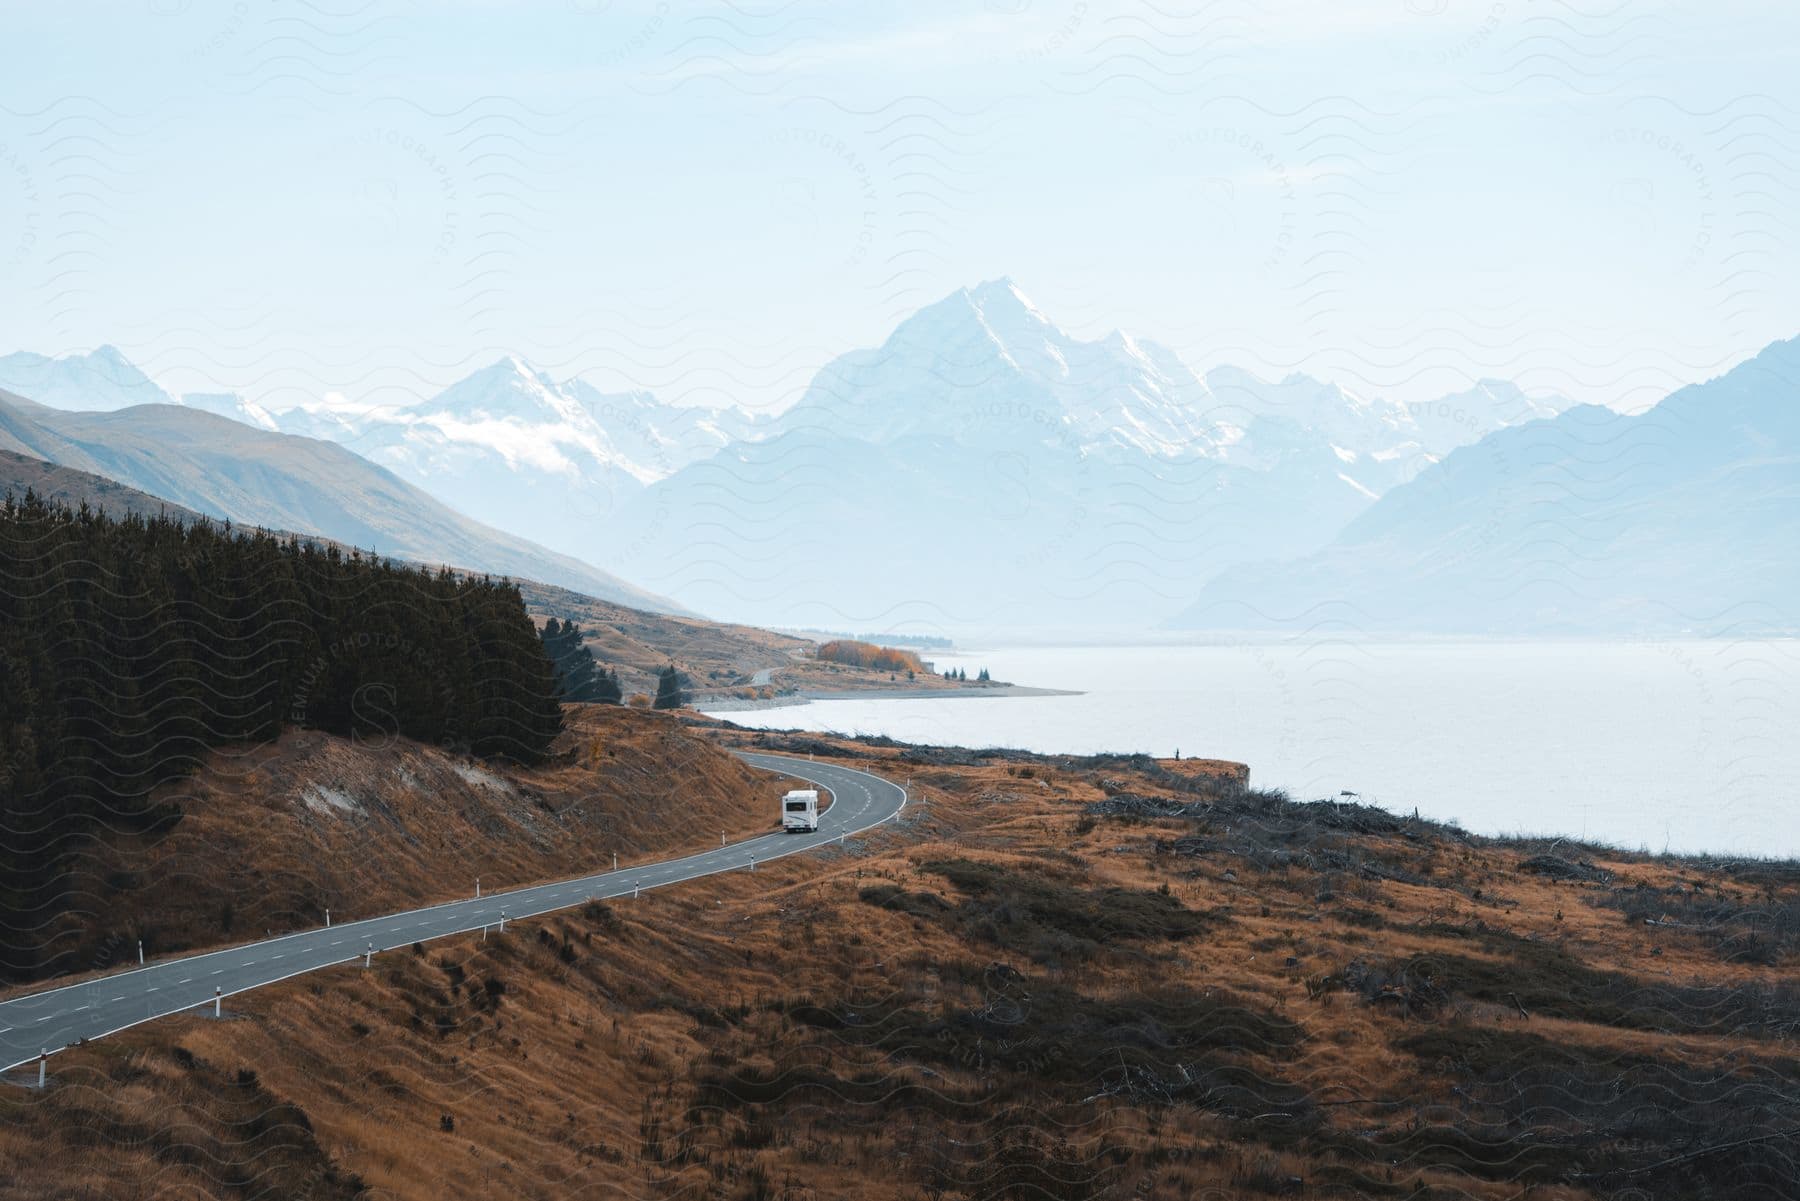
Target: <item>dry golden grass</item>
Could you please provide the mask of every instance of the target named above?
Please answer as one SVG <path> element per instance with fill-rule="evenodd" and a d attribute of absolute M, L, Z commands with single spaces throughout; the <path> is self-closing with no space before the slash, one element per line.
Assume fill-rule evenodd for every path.
<path fill-rule="evenodd" d="M 1249 784 L 1249 765 L 1222 760 L 1199 758 L 1167 759 L 1154 760 L 1162 768 L 1190 778 L 1226 780 L 1242 785 Z"/>
<path fill-rule="evenodd" d="M 694 846 L 698 839 L 761 834 L 779 823 L 775 800 L 785 785 L 751 769 L 666 715 L 612 706 L 569 706 L 554 758 L 530 770 L 476 761 L 408 740 L 360 741 L 296 730 L 269 745 L 214 752 L 200 772 L 171 786 L 159 797 L 180 805 L 184 819 L 166 834 L 100 842 L 81 860 L 76 892 L 83 902 L 59 919 L 59 944 L 80 948 L 75 961 L 102 969 L 133 957 L 139 937 L 152 955 L 257 938 L 324 923 L 327 908 L 338 922 L 468 895 L 478 876 L 488 892 L 598 870 L 617 853 L 624 864 Z"/>
<path fill-rule="evenodd" d="M 1767 1085 L 1794 1078 L 1797 1003 L 1770 991 L 1793 976 L 1790 948 L 1746 960 L 1713 929 L 1645 924 L 1619 898 L 1715 891 L 1749 913 L 1795 903 L 1794 875 L 1567 848 L 1553 853 L 1613 878 L 1559 883 L 1521 868 L 1544 847 L 1487 842 L 1355 810 L 1290 808 L 1227 790 L 1182 789 L 1170 769 L 1017 756 L 955 767 L 909 750 L 832 741 L 853 765 L 911 779 L 915 797 L 902 822 L 856 845 L 517 924 L 503 937 L 463 936 L 239 996 L 230 1021 L 174 1018 L 56 1058 L 56 1089 L 7 1095 L 0 1115 L 0 1196 L 370 1195 L 384 1197 L 1120 1197 L 1359 1196 L 1570 1199 L 1619 1196 L 1783 1196 L 1771 1143 L 1707 1150 L 1793 1113 Z M 787 740 L 659 714 L 604 715 L 593 731 L 648 753 L 700 741 L 781 747 Z M 1117 792 L 1199 805 L 1182 817 L 1092 816 L 1084 807 Z M 1763 989 L 1762 1018 L 1730 1009 L 1736 989 Z M 579 757 L 556 769 L 571 776 L 627 769 Z"/>

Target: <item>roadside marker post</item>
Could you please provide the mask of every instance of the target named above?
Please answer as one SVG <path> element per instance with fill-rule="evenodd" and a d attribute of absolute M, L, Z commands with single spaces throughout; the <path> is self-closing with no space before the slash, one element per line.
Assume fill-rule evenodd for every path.
<path fill-rule="evenodd" d="M 222 986 L 215 986 L 212 1010 L 214 1019 L 222 1019 Z M 47 1050 L 41 1050 L 39 1058 L 39 1087 L 43 1087 L 47 1081 Z M 141 937 L 134 939 L 137 945 L 138 961 L 141 967 L 147 963 L 147 954 L 144 944 L 146 940 Z M 372 968 L 373 944 L 371 939 L 365 943 L 364 968 Z M 748 871 L 757 871 L 756 857 L 753 850 L 746 846 Z M 503 934 L 506 928 L 507 909 L 501 908 L 498 915 L 498 929 Z M 327 906 L 323 911 L 325 927 L 329 928 L 333 926 L 332 911 Z M 721 830 L 721 846 L 726 847 L 730 846 L 728 830 Z M 635 899 L 641 895 L 641 882 L 634 881 L 632 895 Z M 838 838 L 839 846 L 845 845 L 848 831 L 840 831 Z M 619 871 L 619 852 L 613 851 L 614 872 Z M 487 941 L 488 925 L 484 922 L 481 926 L 483 941 Z M 592 904 L 596 898 L 590 886 L 587 895 L 588 904 Z M 480 876 L 475 876 L 476 895 L 480 896 Z M 910 775 L 906 779 L 910 785 Z M 301 971 L 310 970 L 302 967 Z M 256 987 L 253 983 L 248 987 Z M 858 876 L 862 874 L 859 869 Z M 754 842 L 759 840 L 748 840 Z"/>
<path fill-rule="evenodd" d="M 478 875 L 475 879 L 475 895 L 476 899 L 480 899 L 481 893 L 480 878 Z"/>

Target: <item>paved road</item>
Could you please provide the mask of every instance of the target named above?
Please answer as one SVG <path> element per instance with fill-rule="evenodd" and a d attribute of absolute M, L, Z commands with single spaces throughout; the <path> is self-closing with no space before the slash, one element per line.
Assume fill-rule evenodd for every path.
<path fill-rule="evenodd" d="M 498 924 L 503 914 L 509 921 L 579 905 L 589 898 L 605 899 L 731 870 L 809 850 L 864 831 L 897 816 L 908 798 L 902 786 L 854 769 L 783 756 L 740 753 L 752 766 L 806 780 L 830 791 L 833 801 L 821 816 L 820 831 L 808 834 L 773 833 L 689 856 L 292 934 L 238 947 L 172 960 L 0 1003 L 0 1069 L 12 1068 L 85 1039 L 97 1038 L 155 1018 L 211 1004 L 217 989 L 228 996 L 299 974 L 362 958 L 372 944 L 374 952 Z M 771 823 L 779 819 L 779 795 L 771 784 L 767 801 Z"/>

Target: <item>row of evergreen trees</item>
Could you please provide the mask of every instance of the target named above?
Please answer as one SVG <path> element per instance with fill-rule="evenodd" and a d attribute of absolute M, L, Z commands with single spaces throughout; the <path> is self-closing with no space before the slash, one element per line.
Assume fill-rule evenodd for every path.
<path fill-rule="evenodd" d="M 942 678 L 963 681 L 968 679 L 965 669 L 952 667 L 944 670 L 941 674 Z M 977 677 L 977 682 L 989 682 L 991 679 L 988 668 L 983 667 Z"/>
<path fill-rule="evenodd" d="M 573 702 L 619 704 L 623 700 L 622 685 L 616 671 L 600 668 L 584 641 L 584 634 L 574 620 L 564 623 L 552 616 L 539 634 L 554 668 L 557 691 L 562 700 Z"/>
<path fill-rule="evenodd" d="M 552 616 L 539 634 L 554 668 L 557 692 L 562 701 L 617 704 L 623 701 L 622 685 L 616 671 L 599 668 L 579 626 L 575 621 L 561 622 Z M 682 708 L 689 700 L 686 677 L 672 663 L 658 671 L 658 686 L 652 704 L 655 709 Z"/>
<path fill-rule="evenodd" d="M 30 495 L 0 505 L 0 933 L 0 977 L 21 979 L 71 967 L 45 952 L 35 933 L 68 904 L 65 867 L 98 829 L 139 830 L 180 819 L 151 805 L 154 787 L 191 770 L 209 746 L 270 740 L 285 726 L 304 725 L 346 735 L 406 736 L 476 755 L 541 760 L 562 726 L 552 665 L 512 583 L 400 566 L 361 554 L 217 526 L 73 511 Z"/>

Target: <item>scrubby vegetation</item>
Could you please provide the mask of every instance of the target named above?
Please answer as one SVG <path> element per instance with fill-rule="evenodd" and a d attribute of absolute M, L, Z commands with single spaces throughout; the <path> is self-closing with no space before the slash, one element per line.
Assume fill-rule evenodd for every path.
<path fill-rule="evenodd" d="M 10 1087 L 0 1092 L 0 1147 L 12 1141 L 13 1157 L 0 1152 L 0 1197 L 6 1201 L 55 1195 L 74 1199 L 160 1196 L 158 1180 L 190 1178 L 206 1182 L 191 1194 L 227 1197 L 287 1197 L 337 1201 L 369 1196 L 365 1182 L 333 1161 L 305 1112 L 269 1089 L 254 1070 L 236 1059 L 210 1060 L 179 1046 L 166 1046 L 144 1056 L 106 1056 L 99 1076 L 86 1075 L 87 1088 L 57 1088 L 41 1096 Z M 46 1144 L 64 1140 L 86 1151 L 78 1179 L 52 1193 L 35 1188 L 36 1167 L 17 1153 L 36 1139 Z"/>
<path fill-rule="evenodd" d="M 645 1197 L 951 1199 L 1276 1197 L 1600 1201 L 1623 1197 L 1800 1198 L 1792 1141 L 1800 1125 L 1800 1006 L 1786 921 L 1800 888 L 1793 866 L 1654 857 L 1548 840 L 1492 840 L 1362 805 L 1304 804 L 1252 788 L 1234 765 L 1121 756 L 1049 756 L 720 729 L 721 742 L 831 758 L 912 782 L 902 820 L 843 848 L 513 924 L 505 937 L 453 939 L 239 997 L 237 1021 L 172 1020 L 57 1057 L 62 1082 L 0 1124 L 0 1175 L 47 1196 L 111 1171 L 94 1195 L 129 1194 L 130 1173 L 95 1159 L 90 1136 L 129 1102 L 141 1124 L 155 1100 L 194 1105 L 195 1088 L 227 1088 L 240 1067 L 314 1134 L 285 1154 L 396 1199 L 482 1194 L 551 1199 L 586 1191 Z M 206 1191 L 207 1167 L 132 1150 L 163 1192 Z M 668 716 L 606 709 L 608 719 L 676 725 Z M 200 1067 L 187 1079 L 167 1070 L 184 1052 Z M 236 1148 L 207 1145 L 218 1162 L 242 1162 Z"/>
<path fill-rule="evenodd" d="M 1781 865 L 1727 863 L 1706 874 L 1697 873 L 1686 880 L 1659 887 L 1642 882 L 1606 890 L 1595 897 L 1596 903 L 1618 911 L 1626 925 L 1651 927 L 1686 933 L 1711 948 L 1722 961 L 1769 967 L 1800 954 L 1800 866 L 1785 870 Z"/>
<path fill-rule="evenodd" d="M 888 884 L 863 891 L 864 901 L 922 916 L 944 914 L 964 936 L 1019 952 L 1038 963 L 1053 965 L 1090 959 L 1104 948 L 1125 944 L 1184 939 L 1207 931 L 1216 919 L 1186 908 L 1167 891 L 1083 887 L 1050 874 L 960 858 L 927 863 L 925 869 L 942 877 L 966 896 L 954 906 L 933 892 L 909 892 Z"/>
<path fill-rule="evenodd" d="M 66 863 L 97 830 L 144 831 L 179 820 L 179 812 L 151 803 L 157 785 L 190 772 L 210 747 L 272 740 L 284 727 L 305 726 L 345 735 L 404 737 L 525 763 L 539 761 L 561 728 L 549 663 L 511 583 L 394 566 L 382 560 L 205 523 L 73 511 L 29 497 L 0 504 L 0 819 L 7 833 L 0 851 L 0 979 L 28 978 L 64 967 L 43 954 L 39 933 L 67 904 Z"/>

